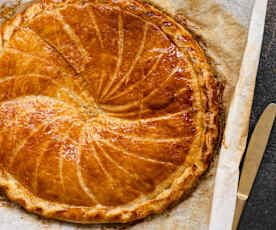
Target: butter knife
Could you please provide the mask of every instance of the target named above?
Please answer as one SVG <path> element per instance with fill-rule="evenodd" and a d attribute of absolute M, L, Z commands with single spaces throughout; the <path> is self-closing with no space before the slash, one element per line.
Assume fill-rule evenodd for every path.
<path fill-rule="evenodd" d="M 233 220 L 232 230 L 237 230 L 240 218 L 248 198 L 256 176 L 263 157 L 270 134 L 274 121 L 276 113 L 276 104 L 269 104 L 261 116 L 255 128 L 251 137 L 245 157 L 242 169 L 238 188 L 237 197 L 234 219 Z"/>

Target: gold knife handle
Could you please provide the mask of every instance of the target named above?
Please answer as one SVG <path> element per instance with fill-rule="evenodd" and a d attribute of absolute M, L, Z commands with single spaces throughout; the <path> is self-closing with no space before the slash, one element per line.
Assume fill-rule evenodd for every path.
<path fill-rule="evenodd" d="M 237 197 L 235 212 L 232 228 L 232 230 L 237 230 L 238 228 L 240 218 L 242 214 L 244 208 L 247 201 L 248 197 L 245 196 L 241 194 L 238 194 Z"/>

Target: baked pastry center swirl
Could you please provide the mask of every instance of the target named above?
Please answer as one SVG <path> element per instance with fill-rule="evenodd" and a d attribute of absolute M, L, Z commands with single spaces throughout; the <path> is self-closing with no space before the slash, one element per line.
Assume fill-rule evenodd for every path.
<path fill-rule="evenodd" d="M 35 4 L 3 26 L 1 35 L 0 78 L 0 160 L 1 170 L 0 185 L 6 189 L 7 195 L 30 211 L 38 213 L 44 216 L 78 222 L 124 222 L 144 217 L 149 214 L 159 212 L 193 186 L 197 178 L 207 169 L 215 144 L 218 133 L 218 103 L 217 86 L 213 75 L 202 51 L 187 31 L 172 19 L 150 5 L 139 1 L 81 1 L 45 2 Z"/>

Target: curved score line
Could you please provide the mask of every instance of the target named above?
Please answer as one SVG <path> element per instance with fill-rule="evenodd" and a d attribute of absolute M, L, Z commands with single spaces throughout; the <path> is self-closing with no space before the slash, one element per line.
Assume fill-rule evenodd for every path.
<path fill-rule="evenodd" d="M 115 112 L 116 114 L 116 109 L 119 112 L 123 112 L 124 110 L 129 109 L 133 106 L 138 106 L 140 102 L 142 103 L 149 98 L 162 87 L 163 87 L 170 78 L 178 71 L 179 67 L 180 66 L 176 66 L 169 75 L 160 87 L 156 88 L 148 95 L 140 101 L 139 101 L 135 101 L 124 105 L 114 106 L 110 106 L 102 105 L 100 106 L 101 108 L 111 112 Z M 109 109 L 109 110 L 107 109 L 108 107 Z"/>
<path fill-rule="evenodd" d="M 150 109 L 144 109 L 143 111 L 139 111 L 139 114 L 136 112 L 121 113 L 117 112 L 119 113 L 113 112 L 106 112 L 107 115 L 113 118 L 113 117 L 116 118 L 127 118 L 135 116 L 140 115 L 140 116 L 137 121 L 139 121 L 143 119 L 142 117 L 141 119 L 141 115 L 142 115 L 148 112 L 152 112 L 151 111 Z M 101 107 L 100 107 L 104 112 L 105 110 L 105 109 Z"/>
<path fill-rule="evenodd" d="M 125 119 L 124 122 L 140 122 L 155 121 L 168 118 L 175 115 L 185 112 L 190 112 L 194 109 L 189 108 L 189 109 L 184 110 L 180 112 L 172 113 L 168 113 L 163 116 L 154 117 L 146 118 L 140 118 L 133 120 L 129 120 Z M 114 119 L 121 119 L 125 117 L 131 117 L 136 116 L 138 115 L 137 112 L 120 113 L 112 112 L 106 112 L 106 115 L 113 118 Z M 143 109 L 145 110 L 141 111 L 139 115 L 141 115 L 145 114 L 148 112 L 152 112 L 152 110 L 148 109 Z M 100 109 L 104 110 L 106 109 L 102 108 Z"/>
<path fill-rule="evenodd" d="M 14 120 L 8 122 L 8 124 L 2 128 L 4 129 L 1 130 L 1 133 L 7 132 L 6 131 L 12 122 L 15 121 L 15 125 L 16 123 L 17 125 L 18 121 L 16 114 Z M 12 133 L 10 136 L 12 137 L 16 136 L 16 132 L 14 133 L 13 134 L 14 130 L 15 129 L 11 129 Z M 24 111 L 23 116 L 25 116 L 27 112 L 28 111 Z M 0 106 L 4 105 L 2 104 L 4 103 L 0 103 Z M 20 146 L 20 142 L 19 145 L 17 146 Z M 11 165 L 10 162 L 9 165 Z M 13 140 L 14 142 L 14 139 Z"/>
<path fill-rule="evenodd" d="M 58 49 L 43 38 L 35 31 L 29 27 L 25 27 L 27 28 L 24 28 L 24 30 L 28 30 L 30 32 L 48 48 L 48 47 L 56 52 L 59 57 L 61 57 L 61 58 L 68 66 L 72 71 L 75 75 L 77 72 L 75 69 L 71 64 L 63 55 Z M 54 62 L 50 62 L 53 64 L 58 67 L 62 67 L 60 65 L 56 65 Z M 50 61 L 52 60 L 50 59 L 49 59 Z M 64 69 L 63 67 L 62 69 Z"/>
<path fill-rule="evenodd" d="M 11 154 L 9 164 L 9 168 L 12 165 L 14 160 L 15 160 L 16 156 L 19 152 L 25 145 L 31 137 L 32 137 L 38 132 L 46 125 L 48 125 L 52 123 L 61 118 L 66 119 L 71 117 L 68 116 L 58 116 L 53 119 L 49 121 L 50 120 L 43 121 L 38 127 L 33 129 L 33 130 L 30 134 L 20 141 L 20 142 L 13 153 Z"/>
<path fill-rule="evenodd" d="M 186 139 L 189 139 L 190 137 L 173 138 L 150 138 L 134 136 L 131 135 L 121 134 L 113 130 L 106 130 L 109 132 L 116 135 L 126 137 L 124 138 L 128 138 L 132 140 L 151 142 L 158 142 L 156 143 L 165 142 L 178 142 L 182 141 Z M 94 123 L 94 125 L 98 125 L 100 128 L 104 128 L 98 123 Z"/>
<path fill-rule="evenodd" d="M 77 104 L 83 107 L 89 107 L 91 110 L 92 106 L 90 104 L 85 101 L 80 97 L 67 88 L 61 88 L 60 87 L 59 92 L 63 91 L 67 93 L 73 101 L 77 102 Z"/>
<path fill-rule="evenodd" d="M 59 175 L 61 184 L 63 191 L 64 194 L 65 192 L 64 180 L 63 173 L 63 157 L 64 156 L 60 155 L 59 160 Z M 74 124 L 73 121 L 71 125 L 66 131 L 66 132 L 64 136 L 65 136 L 65 140 L 64 142 L 69 139 L 70 139 L 69 134 Z M 64 146 L 59 147 L 61 148 Z"/>
<path fill-rule="evenodd" d="M 126 169 L 121 166 L 115 161 L 111 158 L 109 154 L 104 150 L 102 146 L 95 141 L 95 145 L 99 147 L 104 155 L 118 168 L 125 173 L 132 177 L 137 177 L 136 173 L 135 175 L 134 175 Z"/>
<path fill-rule="evenodd" d="M 127 152 L 127 151 L 121 148 L 119 148 L 109 142 L 109 141 L 101 139 L 102 140 L 98 140 L 98 141 L 103 143 L 107 145 L 115 150 L 120 152 L 124 154 L 125 155 L 145 161 L 160 165 L 160 164 L 172 167 L 176 166 L 173 163 L 160 161 L 154 159 L 148 158 L 143 157 L 138 155 L 134 153 Z"/>
<path fill-rule="evenodd" d="M 85 184 L 83 178 L 80 165 L 81 153 L 81 146 L 83 146 L 84 140 L 84 132 L 87 125 L 86 123 L 82 128 L 81 131 L 79 143 L 78 149 L 77 160 L 76 166 L 77 176 L 79 180 L 80 185 L 83 191 L 87 194 L 89 198 L 95 202 L 95 203 L 100 204 L 100 203 L 96 198 L 95 196 Z"/>
<path fill-rule="evenodd" d="M 28 26 L 28 30 L 29 30 L 42 42 L 47 46 L 51 47 L 61 58 L 70 68 L 74 73 L 75 74 L 77 74 L 77 70 L 75 68 L 57 48 L 49 42 L 44 39 L 36 32 L 30 28 Z M 85 98 L 86 98 L 86 94 L 84 92 L 83 88 L 79 87 L 81 86 L 75 83 L 77 82 L 74 80 L 73 79 L 73 84 L 78 88 L 79 88 L 81 95 Z M 61 65 L 55 65 L 57 64 L 53 62 L 49 62 L 48 60 L 45 59 L 45 61 L 47 61 L 47 64 L 52 64 L 57 67 L 60 68 L 60 66 Z M 40 57 L 32 55 L 33 58 L 41 59 Z M 67 72 L 66 75 L 70 76 L 69 72 L 68 74 Z M 62 69 L 66 72 L 64 68 L 61 68 Z M 28 53 L 25 54 L 28 55 Z M 84 77 L 83 80 L 85 80 Z M 58 39 L 57 42 L 58 44 Z"/>
<path fill-rule="evenodd" d="M 9 51 L 7 52 L 18 54 L 36 59 L 45 63 L 49 65 L 53 65 L 59 68 L 61 67 L 60 65 L 56 65 L 56 63 L 51 61 L 51 59 L 42 58 L 42 57 L 19 50 L 15 48 L 4 48 L 4 51 Z M 33 32 L 38 36 L 41 41 L 48 45 L 52 48 L 57 51 L 57 52 L 62 58 L 64 60 L 63 56 L 58 52 L 56 48 L 51 45 L 49 45 L 49 43 L 41 38 L 37 33 L 32 30 L 32 32 Z M 65 72 L 66 72 L 64 68 L 60 68 Z M 64 61 L 67 63 L 69 63 L 66 60 Z M 68 65 L 71 67 L 71 64 Z M 69 73 L 65 73 L 68 74 L 69 76 Z M 74 71 L 75 73 L 75 70 Z"/>
<path fill-rule="evenodd" d="M 101 161 L 98 156 L 96 149 L 94 145 L 94 143 L 95 142 L 91 141 L 91 146 L 94 152 L 94 154 L 93 155 L 97 162 L 97 163 L 100 167 L 104 173 L 109 179 L 112 183 L 113 185 L 114 180 L 112 176 L 110 175 L 101 162 Z"/>
<path fill-rule="evenodd" d="M 124 91 L 108 98 L 110 100 L 112 100 L 124 95 L 125 94 L 126 94 L 139 85 L 156 69 L 161 60 L 164 55 L 165 54 L 162 54 L 158 55 L 155 62 L 152 66 L 148 73 L 144 76 L 143 77 L 143 78 L 134 84 L 125 89 Z"/>
<path fill-rule="evenodd" d="M 168 113 L 164 115 L 152 118 L 143 118 L 136 120 L 123 120 L 123 122 L 132 123 L 148 122 L 152 122 L 162 120 L 170 119 L 175 116 L 176 118 L 179 115 L 191 112 L 193 111 L 193 108 L 188 108 L 179 112 L 173 113 Z M 113 120 L 117 120 L 121 122 L 122 118 L 112 117 Z"/>
<path fill-rule="evenodd" d="M 63 27 L 67 33 L 71 38 L 77 45 L 78 48 L 79 46 L 79 50 L 82 55 L 83 56 L 85 61 L 88 62 L 89 56 L 88 52 L 86 50 L 81 42 L 80 38 L 78 36 L 73 30 L 69 24 L 65 22 L 63 17 L 58 10 L 56 10 L 54 16 L 63 26 Z"/>
<path fill-rule="evenodd" d="M 53 100 L 58 103 L 62 103 L 60 104 L 66 105 L 66 107 L 72 109 L 72 111 L 77 112 L 78 115 L 80 111 L 76 110 L 76 108 L 69 104 L 54 97 L 52 97 L 41 95 L 29 95 L 27 96 L 18 97 L 11 99 L 13 100 L 9 100 L 1 101 L 0 103 L 0 107 L 3 106 L 8 103 L 13 102 L 24 100 L 30 100 L 37 99 L 38 101 L 38 98 L 47 98 Z M 64 117 L 70 117 L 72 120 L 72 117 L 70 116 L 61 116 Z M 65 110 L 61 111 L 64 112 L 64 111 Z M 63 108 L 64 110 L 64 105 Z"/>
<path fill-rule="evenodd" d="M 43 62 L 49 65 L 53 65 L 59 68 L 61 67 L 59 66 L 61 65 L 56 65 L 55 63 L 48 60 L 49 59 L 42 58 L 38 56 L 35 56 L 35 55 L 12 48 L 5 48 L 5 51 L 11 52 L 12 53 L 21 54 L 21 55 L 30 57 L 34 59 L 38 59 L 38 60 Z M 86 97 L 86 96 L 83 92 L 83 90 L 79 85 L 78 86 L 74 80 L 72 81 L 75 86 L 78 87 L 80 91 L 82 96 L 84 96 L 85 99 Z M 64 68 L 60 68 L 62 69 L 63 69 L 66 75 L 70 76 L 70 74 L 66 72 Z M 27 75 L 39 75 L 43 76 L 44 75 L 38 74 L 24 74 Z M 62 54 L 57 51 L 62 58 L 64 59 Z M 43 40 L 47 45 L 49 43 Z M 47 77 L 47 79 L 52 79 L 48 77 Z M 55 50 L 57 49 L 55 48 L 54 48 Z M 69 64 L 70 66 L 72 65 L 70 64 Z"/>
<path fill-rule="evenodd" d="M 7 51 L 11 53 L 20 54 L 24 56 L 26 56 L 30 57 L 34 59 L 38 59 L 38 60 L 43 62 L 47 64 L 54 64 L 49 60 L 48 59 L 33 55 L 34 54 L 30 54 L 26 52 L 13 48 L 4 48 L 4 51 Z"/>
<path fill-rule="evenodd" d="M 28 136 L 21 140 L 17 147 L 16 148 L 9 157 L 10 159 L 8 165 L 8 167 L 11 167 L 16 157 L 19 152 L 25 145 L 32 136 L 33 136 L 43 128 L 44 124 L 41 124 L 41 125 L 34 129 Z"/>
<path fill-rule="evenodd" d="M 138 101 L 133 101 L 127 104 L 121 105 L 114 105 L 116 106 L 110 105 L 100 105 L 100 109 L 101 107 L 102 109 L 107 111 L 108 112 L 112 112 L 110 113 L 115 112 L 116 114 L 116 110 L 118 112 L 122 112 L 129 109 L 134 106 L 138 106 L 139 105 Z"/>
<path fill-rule="evenodd" d="M 96 96 L 97 94 L 97 101 L 99 99 L 102 89 L 104 82 L 104 80 L 107 76 L 106 72 L 104 71 L 106 70 L 101 70 L 101 74 L 98 86 L 97 92 Z"/>
<path fill-rule="evenodd" d="M 1 32 L 0 35 L 0 53 L 2 53 L 2 49 L 4 48 L 4 41 L 3 32 Z"/>
<path fill-rule="evenodd" d="M 141 44 L 137 53 L 128 71 L 122 78 L 118 83 L 113 89 L 109 91 L 110 92 L 103 97 L 106 98 L 107 98 L 117 91 L 121 86 L 124 82 L 127 83 L 132 72 L 141 56 L 144 50 L 146 38 L 149 26 L 149 24 L 147 23 L 145 23 L 143 37 L 141 43 Z"/>
<path fill-rule="evenodd" d="M 55 80 L 45 75 L 37 74 L 27 74 L 23 75 L 19 75 L 11 76 L 7 76 L 1 79 L 0 78 L 0 83 L 14 79 L 28 77 L 35 77 L 48 80 L 52 82 L 55 85 L 59 87 L 59 91 L 64 91 L 76 102 L 80 105 L 83 106 L 87 106 L 87 102 L 85 101 L 80 97 L 76 94 L 71 91 L 70 89 L 66 88 Z M 64 102 L 63 100 L 62 102 Z"/>
<path fill-rule="evenodd" d="M 99 99 L 99 101 L 103 99 L 110 89 L 112 87 L 113 83 L 118 75 L 120 70 L 120 67 L 122 63 L 124 46 L 124 36 L 123 21 L 121 13 L 121 11 L 118 15 L 118 37 L 119 35 L 118 42 L 118 58 L 114 73 L 113 74 L 105 89 L 104 87 L 102 94 Z"/>
<path fill-rule="evenodd" d="M 38 171 L 42 158 L 44 155 L 50 143 L 50 141 L 47 141 L 42 143 L 42 149 L 43 149 L 40 153 L 40 154 L 37 159 L 36 161 L 35 170 L 34 180 L 33 187 L 35 193 L 37 193 L 38 179 Z"/>
<path fill-rule="evenodd" d="M 93 24 L 95 28 L 96 32 L 96 34 L 100 43 L 100 47 L 103 48 L 104 48 L 104 45 L 101 33 L 98 25 L 97 22 L 93 9 L 93 7 L 91 4 L 90 7 L 88 6 L 87 9 L 89 7 L 88 12 L 89 16 L 90 17 Z"/>
<path fill-rule="evenodd" d="M 62 52 L 58 50 L 58 48 L 53 45 L 49 42 L 44 39 L 36 32 L 30 28 L 28 26 L 28 29 L 34 33 L 37 37 L 39 39 L 48 46 L 52 48 L 62 59 L 70 68 L 74 73 L 76 75 L 78 71 L 75 68 L 70 62 L 70 61 L 66 59 L 66 58 L 62 53 Z M 87 96 L 84 92 L 84 89 L 78 84 L 77 84 L 75 80 L 72 81 L 74 85 L 75 86 L 80 90 L 80 94 L 85 98 L 87 98 Z M 60 67 L 60 65 L 56 65 L 53 61 L 53 63 L 56 67 Z M 65 74 L 69 76 L 71 75 L 69 74 Z M 85 82 L 85 78 L 81 78 L 84 80 Z M 62 69 L 66 70 L 63 68 L 62 68 Z M 95 99 L 93 98 L 92 98 L 93 100 Z M 57 42 L 58 44 L 58 39 Z M 72 77 L 71 79 L 73 79 Z"/>
<path fill-rule="evenodd" d="M 102 146 L 95 141 L 95 145 L 99 147 L 104 155 L 113 163 L 113 165 L 126 174 L 131 177 L 135 179 L 137 179 L 140 177 L 136 174 L 134 174 L 130 172 L 126 169 L 121 166 L 115 161 L 111 158 L 109 154 L 104 150 Z M 133 185 L 132 188 L 133 189 L 138 192 L 140 193 L 140 191 L 135 188 L 134 187 Z"/>

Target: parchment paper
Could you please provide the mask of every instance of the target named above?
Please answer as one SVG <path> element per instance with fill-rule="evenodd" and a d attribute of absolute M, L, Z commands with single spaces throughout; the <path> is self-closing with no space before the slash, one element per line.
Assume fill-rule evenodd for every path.
<path fill-rule="evenodd" d="M 150 230 L 231 230 L 231 227 L 235 204 L 239 172 L 239 163 L 245 147 L 249 119 L 262 40 L 265 14 L 267 0 L 150 0 L 155 4 L 175 16 L 177 20 L 189 29 L 205 50 L 211 65 L 217 77 L 224 85 L 223 103 L 225 108 L 226 124 L 222 146 L 219 154 L 215 157 L 210 169 L 202 178 L 195 191 L 178 204 L 167 210 L 162 214 L 149 217 L 142 221 L 125 225 L 85 225 L 71 224 L 42 218 L 25 212 L 21 208 L 7 200 L 4 195 L 0 195 L 0 229 L 7 230 L 23 229 L 34 230 L 83 230 L 90 229 L 94 230 L 115 229 Z M 0 5 L 4 3 L 14 4 L 15 0 L 0 0 Z M 10 11 L 8 16 L 22 9 L 22 5 Z M 31 1 L 23 0 L 23 5 Z M 0 17 L 0 22 L 4 19 Z"/>

